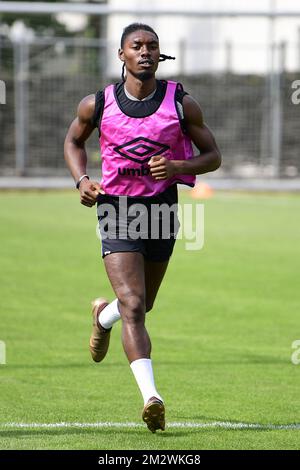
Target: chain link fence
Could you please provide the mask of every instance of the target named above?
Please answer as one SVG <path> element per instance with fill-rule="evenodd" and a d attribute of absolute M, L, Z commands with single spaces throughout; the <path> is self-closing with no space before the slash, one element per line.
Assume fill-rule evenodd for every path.
<path fill-rule="evenodd" d="M 84 96 L 93 93 L 120 78 L 107 76 L 107 50 L 117 50 L 103 41 L 73 38 L 35 38 L 32 43 L 10 41 L 2 38 L 0 42 L 0 80 L 5 83 L 6 103 L 0 105 L 0 175 L 51 176 L 68 176 L 63 156 L 63 144 L 68 126 L 75 117 L 78 103 Z M 183 83 L 184 87 L 201 105 L 206 122 L 215 135 L 223 156 L 223 164 L 216 174 L 222 177 L 298 177 L 300 172 L 300 159 L 299 106 L 293 104 L 291 99 L 293 81 L 300 78 L 300 74 L 286 72 L 284 67 L 287 50 L 282 44 L 272 46 L 277 65 L 274 73 L 257 75 L 234 74 L 231 69 L 231 48 L 224 43 L 224 70 L 207 70 L 170 77 Z M 90 171 L 100 168 L 100 158 L 97 132 L 94 132 L 87 144 Z M 215 45 L 198 45 L 193 52 L 197 59 L 197 49 L 210 54 Z"/>

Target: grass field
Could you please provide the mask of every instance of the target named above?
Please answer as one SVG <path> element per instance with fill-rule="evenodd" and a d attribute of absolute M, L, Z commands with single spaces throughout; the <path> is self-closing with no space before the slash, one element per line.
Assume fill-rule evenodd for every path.
<path fill-rule="evenodd" d="M 120 338 L 120 323 L 114 326 L 109 354 L 102 364 L 92 364 L 88 349 L 90 330 L 90 298 L 101 295 L 114 298 L 101 261 L 99 241 L 96 237 L 96 212 L 79 205 L 78 194 L 71 192 L 1 192 L 0 197 L 0 261 L 0 339 L 6 343 L 7 364 L 0 366 L 0 449 L 300 449 L 300 367 L 291 363 L 292 342 L 300 338 L 299 299 L 300 243 L 300 196 L 220 193 L 205 203 L 205 246 L 200 252 L 184 251 L 184 240 L 178 242 L 155 308 L 149 315 L 147 322 L 153 346 L 153 360 L 157 386 L 166 402 L 167 420 L 170 425 L 164 433 L 151 434 L 141 423 L 142 400 L 122 349 Z M 70 423 L 62 427 L 18 427 L 22 423 L 62 423 Z M 73 423 L 105 423 L 109 425 L 75 427 Z M 187 203 L 189 197 L 183 193 L 181 200 Z M 173 423 L 187 423 L 179 428 Z M 252 423 L 265 426 L 251 428 Z"/>

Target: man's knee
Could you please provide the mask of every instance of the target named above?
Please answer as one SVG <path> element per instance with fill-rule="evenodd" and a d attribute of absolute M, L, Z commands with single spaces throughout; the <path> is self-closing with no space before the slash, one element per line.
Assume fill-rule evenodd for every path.
<path fill-rule="evenodd" d="M 125 296 L 118 299 L 120 304 L 122 317 L 123 321 L 130 323 L 138 323 L 144 321 L 145 311 L 146 311 L 144 298 L 136 295 L 127 295 L 123 295 Z"/>

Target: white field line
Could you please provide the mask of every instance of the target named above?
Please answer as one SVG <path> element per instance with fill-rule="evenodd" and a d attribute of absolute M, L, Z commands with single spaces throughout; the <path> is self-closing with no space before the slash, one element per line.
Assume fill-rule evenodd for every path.
<path fill-rule="evenodd" d="M 300 423 L 288 424 L 266 424 L 244 423 L 216 421 L 214 422 L 201 423 L 193 422 L 170 422 L 165 426 L 168 428 L 179 428 L 202 429 L 207 429 L 211 428 L 220 429 L 232 429 L 237 430 L 241 429 L 274 430 L 300 430 Z M 0 422 L 0 428 L 34 429 L 43 428 L 43 429 L 62 428 L 100 428 L 137 428 L 144 427 L 144 424 L 131 422 L 101 422 L 89 423 L 69 422 L 47 423 L 19 423 L 15 422 L 3 423 Z"/>

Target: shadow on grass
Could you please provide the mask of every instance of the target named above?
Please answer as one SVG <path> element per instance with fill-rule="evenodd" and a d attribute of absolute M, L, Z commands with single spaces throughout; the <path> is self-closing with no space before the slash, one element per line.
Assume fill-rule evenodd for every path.
<path fill-rule="evenodd" d="M 223 419 L 219 417 L 221 416 L 215 417 L 201 415 L 197 415 L 189 416 L 180 415 L 175 419 L 182 420 L 187 420 L 188 422 L 192 422 L 191 420 L 199 421 L 209 425 L 215 423 L 229 423 L 234 425 L 238 425 L 242 423 L 246 427 L 231 427 L 233 428 L 227 427 L 227 428 L 220 426 L 219 427 L 216 425 L 211 427 L 199 428 L 204 431 L 207 430 L 211 430 L 218 431 L 216 430 L 229 431 L 272 431 L 276 430 L 267 427 L 271 425 L 268 423 L 263 423 L 255 422 L 257 423 L 249 422 L 242 420 L 238 420 L 230 418 L 225 418 Z M 278 430 L 280 426 L 288 426 L 290 423 L 282 425 L 278 423 L 273 426 L 278 426 Z M 291 425 L 299 425 L 296 423 L 291 423 Z M 258 427 L 254 427 L 257 425 Z"/>
<path fill-rule="evenodd" d="M 202 422 L 208 423 L 223 422 L 228 422 L 238 424 L 242 422 L 244 423 L 242 424 L 254 424 L 252 423 L 248 423 L 243 420 L 237 420 L 226 418 L 215 417 L 200 415 L 187 416 L 179 415 L 181 416 L 177 416 L 176 420 L 179 419 L 186 420 L 191 423 L 191 420 L 199 420 Z"/>
<path fill-rule="evenodd" d="M 55 369 L 63 369 L 82 368 L 86 368 L 86 369 L 94 367 L 99 367 L 99 364 L 95 364 L 91 362 L 81 363 L 68 363 L 67 361 L 63 364 L 7 364 L 3 370 L 22 369 L 44 369 L 42 370 L 50 369 L 48 370 Z M 114 367 L 123 367 L 125 363 L 111 363 L 101 364 L 101 369 L 106 369 Z"/>
<path fill-rule="evenodd" d="M 291 365 L 290 358 L 284 358 L 247 353 L 248 354 L 239 354 L 237 358 L 232 358 L 229 354 L 222 359 L 217 358 L 210 360 L 204 360 L 200 358 L 195 362 L 188 363 L 188 360 L 160 361 L 156 364 L 159 366 L 183 366 L 190 369 L 199 368 L 204 365 L 212 366 L 237 365 L 242 365 L 244 366 L 258 364 L 282 364 Z M 70 364 L 66 358 L 66 363 L 48 364 L 7 364 L 3 370 L 14 369 L 42 369 L 46 370 L 59 369 L 87 368 L 98 367 L 99 369 L 99 364 L 94 363 L 89 359 L 85 362 L 71 363 Z M 101 363 L 101 369 L 110 369 L 116 367 L 122 367 L 126 366 L 126 362 L 122 361 L 114 362 L 107 362 Z"/>
<path fill-rule="evenodd" d="M 269 364 L 282 364 L 291 365 L 290 357 L 286 358 L 282 358 L 269 356 L 259 355 L 243 355 L 239 354 L 237 358 L 230 358 L 230 354 L 229 356 L 224 355 L 224 359 L 218 359 L 204 360 L 200 358 L 195 363 L 184 361 L 160 361 L 158 364 L 161 366 L 174 366 L 183 365 L 188 368 L 198 368 L 204 365 L 220 366 L 229 365 L 241 365 L 245 366 L 250 365 L 260 364 L 264 365 Z"/>
<path fill-rule="evenodd" d="M 164 432 L 160 431 L 154 434 L 150 433 L 145 426 L 144 428 L 137 429 L 123 428 L 105 429 L 101 428 L 97 429 L 74 429 L 70 428 L 62 429 L 20 429 L 16 430 L 12 429 L 4 430 L 0 430 L 0 437 L 5 438 L 15 438 L 15 439 L 27 437 L 39 437 L 46 436 L 51 437 L 68 435 L 67 436 L 74 435 L 108 437 L 112 436 L 116 437 L 117 435 L 122 436 L 124 435 L 139 438 L 149 437 L 167 439 L 178 437 L 183 437 L 191 433 L 191 429 L 188 433 L 182 429 L 174 430 L 167 430 Z"/>

